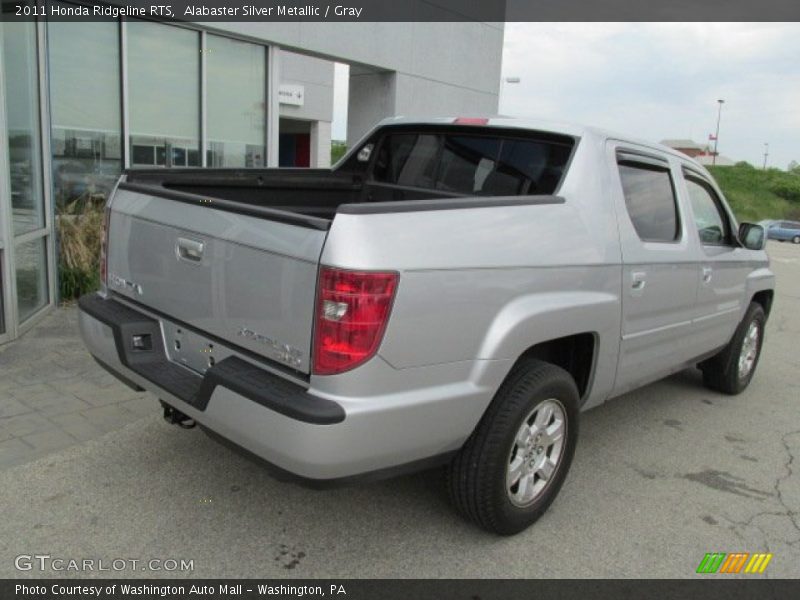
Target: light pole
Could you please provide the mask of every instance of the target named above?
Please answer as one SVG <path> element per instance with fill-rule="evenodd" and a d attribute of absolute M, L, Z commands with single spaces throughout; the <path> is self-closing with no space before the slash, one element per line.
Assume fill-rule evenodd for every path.
<path fill-rule="evenodd" d="M 503 95 L 504 88 L 506 83 L 511 84 L 519 84 L 521 80 L 520 77 L 512 76 L 501 79 L 501 83 L 499 92 L 498 103 L 498 114 L 501 114 L 501 106 Z"/>
<path fill-rule="evenodd" d="M 714 153 L 712 159 L 712 165 L 716 165 L 716 160 L 718 153 L 718 139 L 720 127 L 721 115 L 722 106 L 725 102 L 724 99 L 718 99 L 718 117 L 716 127 L 715 142 L 714 149 Z"/>
<path fill-rule="evenodd" d="M 767 166 L 767 161 L 769 154 L 769 143 L 765 141 L 764 146 L 765 147 L 764 154 L 764 158 L 763 169 L 766 170 Z"/>

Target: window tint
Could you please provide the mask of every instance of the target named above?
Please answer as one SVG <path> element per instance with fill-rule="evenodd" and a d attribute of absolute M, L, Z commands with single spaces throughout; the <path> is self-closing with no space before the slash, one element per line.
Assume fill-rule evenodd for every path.
<path fill-rule="evenodd" d="M 374 175 L 376 180 L 400 185 L 418 187 L 433 187 L 438 147 L 438 138 L 432 135 L 402 134 L 387 137 L 381 147 L 374 169 Z"/>
<path fill-rule="evenodd" d="M 436 185 L 436 189 L 469 194 L 482 192 L 488 176 L 495 168 L 496 163 L 500 148 L 500 140 L 493 138 L 456 136 L 445 137 Z"/>
<path fill-rule="evenodd" d="M 669 171 L 665 168 L 635 163 L 621 163 L 619 169 L 626 205 L 629 214 L 638 235 L 643 241 L 670 242 L 676 240 L 679 235 L 679 223 L 674 191 Z"/>
<path fill-rule="evenodd" d="M 729 238 L 729 227 L 727 223 L 727 219 L 722 212 L 718 201 L 706 185 L 695 180 L 687 178 L 686 182 L 694 215 L 695 222 L 701 242 L 710 245 L 718 245 L 726 243 Z"/>
<path fill-rule="evenodd" d="M 376 157 L 373 173 L 375 181 L 406 186 L 433 189 L 448 193 L 472 195 L 498 195 L 550 194 L 555 191 L 564 173 L 572 148 L 571 143 L 563 143 L 484 136 L 398 133 L 385 136 Z"/>
<path fill-rule="evenodd" d="M 571 150 L 570 146 L 550 143 L 520 140 L 504 140 L 498 165 L 486 183 L 485 191 L 494 195 L 550 194 L 555 191 L 564 172 Z"/>

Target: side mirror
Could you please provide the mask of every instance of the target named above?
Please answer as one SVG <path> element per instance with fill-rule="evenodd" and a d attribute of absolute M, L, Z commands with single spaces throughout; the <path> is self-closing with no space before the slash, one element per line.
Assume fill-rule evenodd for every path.
<path fill-rule="evenodd" d="M 746 248 L 752 250 L 764 250 L 766 243 L 766 234 L 763 226 L 751 223 L 741 223 L 739 227 L 738 236 L 740 243 Z"/>

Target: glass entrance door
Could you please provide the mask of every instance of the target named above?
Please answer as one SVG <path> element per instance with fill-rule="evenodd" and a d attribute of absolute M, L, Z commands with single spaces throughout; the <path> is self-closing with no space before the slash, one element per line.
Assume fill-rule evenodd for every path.
<path fill-rule="evenodd" d="M 0 78 L 0 99 L 2 103 L 0 126 L 0 143 L 3 147 L 0 165 L 5 182 L 0 188 L 2 213 L 0 217 L 2 224 L 3 255 L 4 333 L 5 337 L 13 337 L 33 322 L 34 318 L 52 304 L 51 273 L 52 269 L 51 246 L 52 221 L 43 180 L 39 61 L 38 24 L 29 22 L 0 23 Z"/>

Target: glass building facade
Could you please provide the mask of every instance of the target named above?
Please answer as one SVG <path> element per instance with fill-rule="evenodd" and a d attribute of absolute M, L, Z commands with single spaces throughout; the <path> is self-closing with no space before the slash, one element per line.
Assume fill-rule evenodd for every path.
<path fill-rule="evenodd" d="M 216 167 L 246 168 L 278 165 L 278 143 L 269 151 L 268 138 L 278 139 L 278 120 L 268 118 L 278 108 L 277 83 L 268 77 L 273 46 L 194 28 L 132 19 L 111 19 L 101 22 L 0 23 L 0 257 L 0 343 L 19 335 L 57 300 L 58 250 L 54 237 L 60 219 L 103 204 L 123 168 Z"/>
<path fill-rule="evenodd" d="M 50 305 L 52 298 L 52 221 L 47 200 L 42 128 L 40 59 L 40 30 L 35 23 L 1 23 L 0 68 L 3 78 L 0 88 L 0 144 L 0 187 L 0 280 L 3 314 L 0 320 L 0 341 L 9 338 L 18 323 L 24 323 Z"/>

